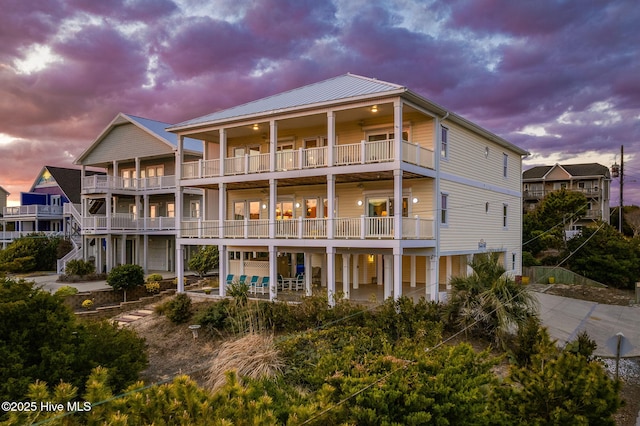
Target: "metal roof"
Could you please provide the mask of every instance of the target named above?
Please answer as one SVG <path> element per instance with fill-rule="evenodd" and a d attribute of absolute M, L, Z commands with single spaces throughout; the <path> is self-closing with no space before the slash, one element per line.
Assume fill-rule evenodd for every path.
<path fill-rule="evenodd" d="M 287 109 L 303 107 L 303 106 L 326 102 L 332 102 L 365 96 L 381 94 L 406 89 L 402 86 L 395 84 L 348 73 L 340 76 L 294 89 L 227 109 L 189 120 L 173 125 L 169 129 L 201 124 L 234 118 Z"/>
<path fill-rule="evenodd" d="M 151 132 L 157 137 L 163 140 L 177 149 L 177 135 L 169 132 L 165 130 L 170 124 L 158 121 L 122 113 L 122 115 L 135 122 L 139 125 L 145 128 Z M 190 138 L 184 138 L 184 149 L 190 150 L 202 153 L 203 150 L 201 141 Z"/>

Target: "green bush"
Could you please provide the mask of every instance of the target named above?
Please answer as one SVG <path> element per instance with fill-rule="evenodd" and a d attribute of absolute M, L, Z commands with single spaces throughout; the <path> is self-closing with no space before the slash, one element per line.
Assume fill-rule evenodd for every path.
<path fill-rule="evenodd" d="M 18 272 L 22 273 L 34 271 L 42 271 L 55 270 L 57 257 L 57 250 L 61 237 L 48 237 L 41 233 L 33 233 L 15 240 L 5 249 L 0 252 L 0 268 L 12 272 Z"/>
<path fill-rule="evenodd" d="M 147 283 L 154 282 L 158 282 L 163 280 L 163 276 L 160 274 L 155 273 L 149 275 L 146 280 Z"/>
<path fill-rule="evenodd" d="M 106 279 L 107 283 L 115 290 L 121 289 L 124 290 L 125 302 L 126 300 L 126 290 L 140 286 L 144 284 L 144 272 L 142 267 L 138 265 L 127 264 L 117 266 L 110 271 Z"/>
<path fill-rule="evenodd" d="M 165 314 L 169 320 L 175 324 L 180 324 L 184 323 L 189 320 L 192 314 L 191 309 L 191 300 L 186 293 L 179 293 L 167 303 Z"/>
<path fill-rule="evenodd" d="M 62 297 L 64 297 L 77 294 L 78 293 L 78 289 L 74 287 L 70 286 L 62 286 L 56 290 L 55 295 Z"/>
<path fill-rule="evenodd" d="M 210 332 L 217 331 L 223 331 L 226 327 L 226 321 L 230 314 L 231 304 L 230 299 L 223 299 L 216 302 L 210 306 L 205 310 L 199 312 L 194 318 L 194 322 L 201 325 L 205 329 Z"/>
<path fill-rule="evenodd" d="M 190 270 L 197 272 L 200 277 L 202 277 L 209 271 L 218 267 L 219 255 L 217 246 L 204 246 L 187 262 Z"/>
<path fill-rule="evenodd" d="M 79 259 L 75 259 L 67 262 L 65 268 L 65 274 L 75 276 L 85 276 L 91 274 L 95 272 L 95 267 L 92 262 Z"/>

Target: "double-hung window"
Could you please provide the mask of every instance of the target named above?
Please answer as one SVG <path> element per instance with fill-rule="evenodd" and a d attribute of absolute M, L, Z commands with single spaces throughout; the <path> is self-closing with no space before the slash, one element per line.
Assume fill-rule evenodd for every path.
<path fill-rule="evenodd" d="M 441 126 L 441 157 L 445 159 L 447 159 L 449 155 L 448 133 L 448 128 Z"/>
<path fill-rule="evenodd" d="M 447 225 L 449 221 L 448 208 L 448 194 L 445 193 L 441 193 L 441 225 Z"/>
<path fill-rule="evenodd" d="M 503 228 L 507 228 L 508 224 L 508 204 L 503 204 Z"/>
<path fill-rule="evenodd" d="M 506 178 L 508 177 L 508 154 L 504 153 L 503 156 L 503 177 Z"/>

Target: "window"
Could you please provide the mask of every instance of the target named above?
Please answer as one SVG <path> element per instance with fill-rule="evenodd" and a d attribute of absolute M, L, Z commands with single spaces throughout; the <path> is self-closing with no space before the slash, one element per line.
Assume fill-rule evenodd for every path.
<path fill-rule="evenodd" d="M 276 203 L 276 220 L 288 220 L 293 218 L 293 201 L 280 201 Z"/>
<path fill-rule="evenodd" d="M 506 178 L 507 178 L 508 174 L 508 156 L 505 152 L 503 155 L 503 177 Z"/>
<path fill-rule="evenodd" d="M 441 224 L 445 225 L 448 224 L 448 194 L 444 193 L 441 193 Z"/>
<path fill-rule="evenodd" d="M 199 218 L 200 216 L 200 201 L 196 201 L 192 200 L 190 203 L 190 217 L 193 218 Z"/>
<path fill-rule="evenodd" d="M 512 270 L 516 270 L 517 254 L 518 253 L 512 252 L 512 263 L 511 268 Z"/>
<path fill-rule="evenodd" d="M 159 205 L 154 203 L 149 205 L 149 217 L 151 218 L 155 218 L 159 216 L 158 212 L 159 210 Z"/>
<path fill-rule="evenodd" d="M 135 170 L 133 169 L 130 169 L 126 170 L 121 170 L 122 183 L 124 188 L 131 188 L 135 186 L 134 182 L 135 176 Z"/>
<path fill-rule="evenodd" d="M 171 202 L 169 203 L 167 203 L 167 217 L 173 218 L 174 216 L 175 218 L 175 203 Z"/>
<path fill-rule="evenodd" d="M 441 126 L 441 157 L 446 159 L 448 156 L 449 151 L 448 148 L 448 128 Z"/>
<path fill-rule="evenodd" d="M 508 224 L 507 218 L 508 220 L 508 206 L 507 204 L 503 204 L 503 227 L 506 228 Z"/>

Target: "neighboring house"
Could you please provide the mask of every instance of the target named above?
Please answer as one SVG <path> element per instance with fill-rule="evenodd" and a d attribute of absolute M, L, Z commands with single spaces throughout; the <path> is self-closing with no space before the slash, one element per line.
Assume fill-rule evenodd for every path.
<path fill-rule="evenodd" d="M 79 215 L 73 215 L 68 208 L 74 203 L 80 203 L 80 181 L 81 171 L 76 169 L 48 166 L 44 166 L 38 175 L 29 191 L 20 193 L 20 206 L 3 207 L 4 231 L 2 235 L 2 242 L 4 246 L 16 238 L 36 232 L 40 232 L 50 235 L 63 235 L 72 239 L 75 244 L 79 244 Z"/>
<path fill-rule="evenodd" d="M 5 190 L 4 188 L 0 187 L 0 217 L 2 217 L 4 213 L 4 209 L 7 205 L 7 199 L 10 194 L 10 193 Z"/>
<path fill-rule="evenodd" d="M 184 206 L 177 202 L 175 195 L 177 187 L 176 170 L 176 136 L 164 131 L 169 124 L 120 113 L 110 123 L 75 161 L 82 169 L 81 185 L 82 196 L 77 207 L 82 217 L 82 234 L 85 240 L 83 258 L 94 262 L 98 271 L 108 272 L 115 266 L 121 264 L 139 264 L 147 271 L 175 271 L 175 260 L 176 216 L 179 211 L 182 217 L 197 216 L 201 208 L 202 189 L 185 190 L 182 199 Z M 186 147 L 182 155 L 187 161 L 197 161 L 202 158 L 200 142 L 187 140 Z M 86 171 L 86 167 L 102 168 L 107 175 L 93 176 Z M 187 213 L 182 215 L 183 207 Z"/>
<path fill-rule="evenodd" d="M 533 167 L 523 172 L 523 209 L 525 213 L 534 209 L 545 196 L 552 192 L 562 189 L 583 193 L 587 199 L 587 203 L 581 212 L 582 216 L 578 221 L 568 221 L 567 226 L 568 235 L 577 232 L 584 226 L 591 223 L 595 220 L 601 220 L 610 224 L 610 190 L 611 178 L 609 169 L 605 166 L 595 163 L 571 164 Z"/>
<path fill-rule="evenodd" d="M 477 252 L 498 251 L 509 274 L 521 275 L 521 159 L 528 152 L 398 84 L 347 74 L 180 123 L 166 129 L 178 135 L 181 180 L 178 197 L 185 197 L 191 187 L 219 190 L 205 194 L 205 207 L 197 220 L 180 216 L 178 252 L 194 245 L 218 245 L 220 252 L 220 292 L 224 295 L 226 274 L 260 275 L 270 277 L 269 298 L 277 298 L 276 278 L 280 273 L 286 277 L 305 271 L 304 290 L 310 295 L 313 280 L 326 287 L 331 304 L 338 290 L 348 299 L 352 293 L 382 286 L 384 298 L 399 298 L 402 294 L 423 295 L 436 301 L 451 277 L 468 274 L 468 262 Z M 204 160 L 190 161 L 184 149 L 184 137 L 203 140 Z M 183 264 L 176 267 L 182 284 Z"/>

